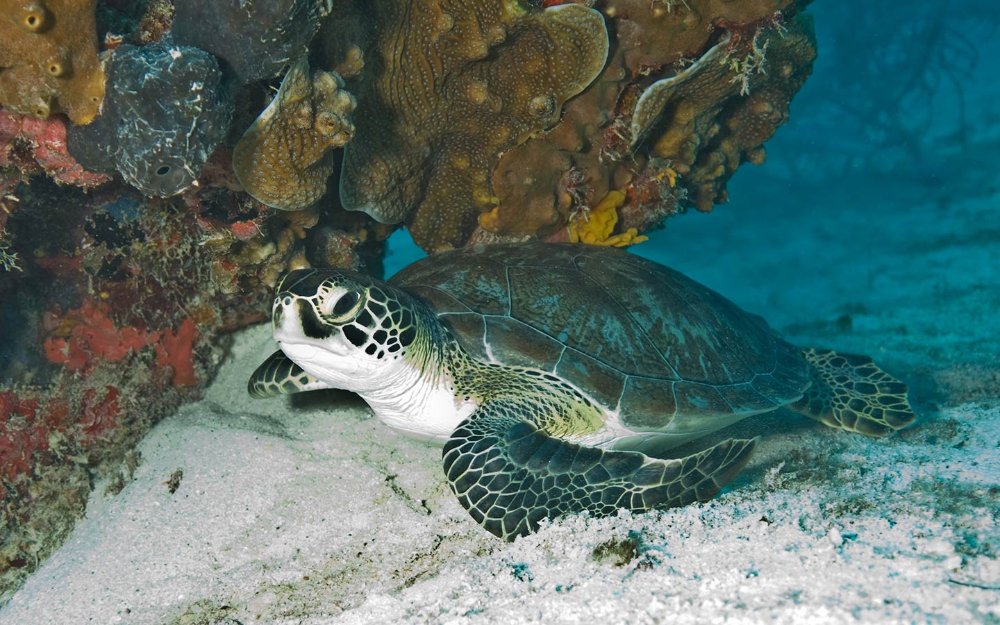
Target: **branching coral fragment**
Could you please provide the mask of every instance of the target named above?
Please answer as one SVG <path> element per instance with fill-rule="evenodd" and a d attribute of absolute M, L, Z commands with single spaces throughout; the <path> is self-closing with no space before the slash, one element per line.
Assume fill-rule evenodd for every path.
<path fill-rule="evenodd" d="M 758 30 L 752 39 L 751 48 L 744 56 L 740 57 L 730 52 L 720 62 L 727 66 L 733 75 L 730 79 L 731 84 L 740 84 L 739 95 L 745 96 L 750 94 L 750 84 L 752 76 L 766 74 L 765 62 L 767 48 L 771 40 L 765 38 L 761 44 L 762 31 Z"/>
<path fill-rule="evenodd" d="M 21 271 L 18 261 L 18 253 L 11 250 L 11 244 L 8 235 L 4 232 L 0 232 L 0 270 L 7 271 Z"/>

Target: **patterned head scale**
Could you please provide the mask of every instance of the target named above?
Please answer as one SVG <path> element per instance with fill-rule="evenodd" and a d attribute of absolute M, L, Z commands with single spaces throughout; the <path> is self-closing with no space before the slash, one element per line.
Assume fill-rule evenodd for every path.
<path fill-rule="evenodd" d="M 324 270 L 309 269 L 290 272 L 284 276 L 278 286 L 272 310 L 272 321 L 276 338 L 293 342 L 297 339 L 314 342 L 332 342 L 380 360 L 398 358 L 406 347 L 412 343 L 416 335 L 414 314 L 405 295 L 367 276 L 344 270 Z"/>

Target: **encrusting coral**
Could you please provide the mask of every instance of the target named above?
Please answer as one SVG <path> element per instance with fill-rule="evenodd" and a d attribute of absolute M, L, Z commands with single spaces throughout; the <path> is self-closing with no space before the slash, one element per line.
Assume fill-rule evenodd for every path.
<path fill-rule="evenodd" d="M 40 170 L 58 182 L 86 188 L 106 183 L 110 178 L 103 174 L 86 171 L 66 150 L 66 122 L 64 118 L 56 117 L 41 119 L 15 113 L 0 108 L 0 170 L 14 168 L 21 172 L 22 176 L 0 177 L 0 196 L 11 192 L 15 184 Z M 0 231 L 5 220 L 0 216 Z"/>
<path fill-rule="evenodd" d="M 355 109 L 355 99 L 343 89 L 343 80 L 334 72 L 317 71 L 310 75 L 307 59 L 303 58 L 290 68 L 272 101 L 240 139 L 233 152 L 233 169 L 244 189 L 256 199 L 269 206 L 287 210 L 302 209 L 316 202 L 326 191 L 327 181 L 334 169 L 332 149 L 346 144 L 354 134 L 354 126 L 347 118 Z"/>
<path fill-rule="evenodd" d="M 0 0 L 0 104 L 15 112 L 42 118 L 64 111 L 75 124 L 88 124 L 97 115 L 104 93 L 104 76 L 98 59 L 95 14 L 96 0 Z"/>
<path fill-rule="evenodd" d="M 809 23 L 797 16 L 797 2 L 786 0 L 651 2 L 647 0 L 607 0 L 596 5 L 607 16 L 613 42 L 607 65 L 599 78 L 581 94 L 568 102 L 560 124 L 503 153 L 491 176 L 492 190 L 500 201 L 496 210 L 480 223 L 471 240 L 515 239 L 531 236 L 568 241 L 571 217 L 588 211 L 614 189 L 625 194 L 616 230 L 646 230 L 691 205 L 706 211 L 726 198 L 724 183 L 742 161 L 760 163 L 764 154 L 760 146 L 787 117 L 788 102 L 807 76 L 816 53 Z M 685 84 L 662 114 L 637 113 L 637 105 L 655 85 Z M 666 147 L 673 139 L 681 149 L 671 150 Z M 650 119 L 638 122 L 636 115 L 645 115 Z"/>
<path fill-rule="evenodd" d="M 475 227 L 478 215 L 496 204 L 488 180 L 499 154 L 558 122 L 564 102 L 584 89 L 599 73 L 607 57 L 608 42 L 603 15 L 582 5 L 570 4 L 539 10 L 507 0 L 389 0 L 374 7 L 374 38 L 365 54 L 365 67 L 358 96 L 357 137 L 346 149 L 340 184 L 342 204 L 349 210 L 362 210 L 383 223 L 407 222 L 414 238 L 423 248 L 435 250 L 462 245 Z M 334 32 L 329 36 L 342 37 L 346 34 Z"/>
<path fill-rule="evenodd" d="M 567 227 L 570 242 L 578 242 L 595 245 L 622 247 L 646 241 L 649 237 L 638 235 L 636 228 L 629 228 L 618 234 L 613 234 L 618 221 L 618 210 L 624 203 L 626 199 L 625 194 L 619 191 L 612 191 L 593 208 L 588 211 L 580 211 L 572 217 Z"/>

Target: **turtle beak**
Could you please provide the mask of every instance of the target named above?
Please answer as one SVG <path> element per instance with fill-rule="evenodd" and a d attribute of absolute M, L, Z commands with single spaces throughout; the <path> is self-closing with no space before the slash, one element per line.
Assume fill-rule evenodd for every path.
<path fill-rule="evenodd" d="M 325 341 L 334 333 L 335 329 L 321 319 L 308 299 L 285 293 L 276 298 L 273 308 L 272 317 L 272 327 L 274 338 L 279 341 L 296 342 L 304 342 Z"/>
<path fill-rule="evenodd" d="M 275 332 L 282 326 L 285 315 L 285 308 L 280 298 L 276 298 L 272 308 L 272 331 Z"/>
<path fill-rule="evenodd" d="M 275 299 L 272 312 L 272 329 L 273 335 L 276 341 L 280 342 L 292 340 L 296 337 L 302 338 L 303 334 L 295 308 L 295 298 L 288 295 L 284 295 Z"/>

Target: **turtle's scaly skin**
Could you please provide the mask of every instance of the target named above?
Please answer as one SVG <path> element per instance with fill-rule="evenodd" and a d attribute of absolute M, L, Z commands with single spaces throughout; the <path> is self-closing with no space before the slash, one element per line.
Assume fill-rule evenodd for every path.
<path fill-rule="evenodd" d="M 759 319 L 682 275 L 623 252 L 589 247 L 529 244 L 453 253 L 421 261 L 390 284 L 341 270 L 305 270 L 289 273 L 279 286 L 274 306 L 275 337 L 282 348 L 251 376 L 250 393 L 260 396 L 330 387 L 356 391 L 388 425 L 413 433 L 447 440 L 442 456 L 449 485 L 472 516 L 492 533 L 507 539 L 533 531 L 541 520 L 577 510 L 606 515 L 620 508 L 641 511 L 707 500 L 748 461 L 755 441 L 731 439 L 685 458 L 666 458 L 661 451 L 754 413 L 784 404 L 833 426 L 878 435 L 912 422 L 904 386 L 864 358 L 790 346 Z M 583 366 L 562 367 L 571 350 L 614 372 L 601 378 Z M 648 391 L 655 383 L 670 388 L 673 399 L 658 416 Z M 713 389 L 723 403 L 704 400 Z M 728 394 L 736 386 L 756 393 Z M 544 350 L 560 352 L 545 361 Z M 734 405 L 731 398 L 751 397 Z"/>

